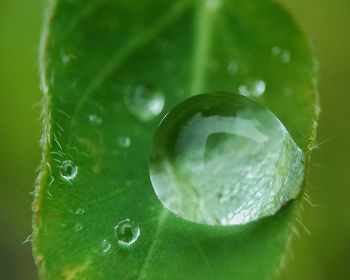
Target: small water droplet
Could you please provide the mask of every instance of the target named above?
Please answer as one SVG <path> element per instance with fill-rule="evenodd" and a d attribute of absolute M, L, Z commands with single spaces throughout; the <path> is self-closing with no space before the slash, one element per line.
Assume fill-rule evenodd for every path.
<path fill-rule="evenodd" d="M 272 54 L 276 56 L 280 55 L 281 51 L 280 47 L 276 46 L 272 47 Z"/>
<path fill-rule="evenodd" d="M 79 223 L 78 223 L 76 224 L 75 224 L 73 229 L 74 229 L 75 232 L 81 231 L 83 229 L 83 225 Z"/>
<path fill-rule="evenodd" d="M 94 114 L 90 114 L 88 118 L 89 118 L 89 122 L 94 125 L 101 125 L 103 121 L 104 120 L 100 117 Z"/>
<path fill-rule="evenodd" d="M 131 142 L 130 138 L 126 136 L 123 136 L 118 138 L 118 143 L 119 147 L 125 149 L 129 147 L 131 143 Z"/>
<path fill-rule="evenodd" d="M 254 96 L 256 97 L 260 96 L 265 92 L 266 86 L 265 82 L 262 80 L 258 80 L 254 82 L 254 88 L 253 93 L 254 91 Z"/>
<path fill-rule="evenodd" d="M 76 58 L 76 56 L 72 54 L 69 54 L 63 51 L 61 51 L 61 58 L 62 62 L 64 65 L 69 64 L 72 60 Z"/>
<path fill-rule="evenodd" d="M 213 11 L 217 10 L 220 6 L 221 4 L 221 0 L 206 0 L 206 8 Z"/>
<path fill-rule="evenodd" d="M 105 240 L 102 240 L 100 246 L 103 253 L 107 253 L 111 248 L 111 244 L 107 239 L 103 239 Z"/>
<path fill-rule="evenodd" d="M 155 191 L 162 204 L 175 214 L 189 221 L 206 224 L 220 224 L 225 225 L 244 224 L 267 216 L 274 215 L 281 207 L 281 198 L 285 201 L 296 198 L 300 191 L 304 176 L 304 157 L 303 153 L 293 140 L 287 130 L 276 116 L 264 106 L 253 100 L 241 95 L 221 93 L 198 95 L 188 99 L 171 110 L 161 122 L 156 131 L 151 150 L 149 161 L 149 169 L 151 181 Z"/>
<path fill-rule="evenodd" d="M 84 215 L 85 213 L 85 209 L 81 208 L 77 208 L 79 209 L 76 209 L 75 214 L 78 215 Z"/>
<path fill-rule="evenodd" d="M 289 63 L 290 61 L 290 56 L 291 56 L 289 51 L 288 50 L 284 50 L 281 55 L 281 59 L 283 63 Z"/>
<path fill-rule="evenodd" d="M 149 121 L 160 114 L 162 112 L 165 102 L 165 98 L 162 92 L 158 90 L 150 84 L 144 83 L 138 83 L 131 89 L 125 97 L 125 103 L 130 112 L 143 121 Z"/>
<path fill-rule="evenodd" d="M 66 160 L 62 162 L 61 168 L 60 170 L 62 178 L 67 179 L 65 180 L 70 180 L 74 179 L 77 175 L 78 171 L 78 167 L 70 160 Z"/>
<path fill-rule="evenodd" d="M 249 97 L 259 97 L 263 95 L 266 89 L 266 85 L 264 81 L 262 80 L 257 80 L 255 81 L 250 81 L 245 84 L 239 86 L 239 93 L 242 95 Z"/>
<path fill-rule="evenodd" d="M 235 75 L 238 72 L 239 68 L 239 63 L 235 60 L 231 59 L 233 60 L 230 60 L 227 66 L 227 70 L 231 75 Z"/>
<path fill-rule="evenodd" d="M 130 246 L 136 242 L 139 237 L 140 233 L 140 229 L 134 222 L 129 219 L 125 219 L 118 223 L 116 227 L 115 228 L 115 235 L 117 239 L 119 245 L 127 247 Z"/>

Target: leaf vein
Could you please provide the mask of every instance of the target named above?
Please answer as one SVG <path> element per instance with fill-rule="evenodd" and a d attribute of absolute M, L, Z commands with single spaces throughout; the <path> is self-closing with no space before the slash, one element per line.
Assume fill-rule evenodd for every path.
<path fill-rule="evenodd" d="M 129 42 L 117 52 L 111 58 L 102 69 L 102 71 L 91 81 L 82 95 L 75 108 L 73 115 L 71 125 L 71 129 L 74 124 L 78 114 L 81 110 L 85 103 L 91 96 L 95 91 L 113 72 L 117 68 L 133 53 L 141 47 L 149 42 L 163 31 L 165 30 L 176 20 L 183 14 L 188 6 L 189 2 L 188 0 L 184 0 L 186 1 L 177 2 L 174 6 L 170 8 L 170 11 L 149 27 L 141 34 L 139 34 L 135 37 L 129 40 Z"/>

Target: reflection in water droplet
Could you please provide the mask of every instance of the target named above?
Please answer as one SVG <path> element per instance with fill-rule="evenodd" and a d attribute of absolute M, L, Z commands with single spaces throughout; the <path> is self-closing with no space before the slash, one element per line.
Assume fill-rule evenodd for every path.
<path fill-rule="evenodd" d="M 239 63 L 236 61 L 232 59 L 233 60 L 230 60 L 227 66 L 227 71 L 232 75 L 236 74 L 238 72 L 239 68 Z"/>
<path fill-rule="evenodd" d="M 239 93 L 242 95 L 246 96 L 250 96 L 250 93 L 248 89 L 247 85 L 243 84 L 244 85 L 240 85 L 239 88 Z"/>
<path fill-rule="evenodd" d="M 78 223 L 76 224 L 75 224 L 74 228 L 73 228 L 75 232 L 81 231 L 83 229 L 83 225 Z"/>
<path fill-rule="evenodd" d="M 78 208 L 75 212 L 76 215 L 84 215 L 85 214 L 85 210 L 82 208 Z"/>
<path fill-rule="evenodd" d="M 125 136 L 121 137 L 119 137 L 118 140 L 118 144 L 120 148 L 124 148 L 124 149 L 129 147 L 131 143 L 131 141 L 129 137 Z"/>
<path fill-rule="evenodd" d="M 94 125 L 101 125 L 103 121 L 102 118 L 94 114 L 90 114 L 92 115 L 89 115 L 89 122 Z"/>
<path fill-rule="evenodd" d="M 265 82 L 262 80 L 257 80 L 259 81 L 255 81 L 254 86 L 254 96 L 260 96 L 265 92 L 266 86 Z"/>
<path fill-rule="evenodd" d="M 107 253 L 111 248 L 111 244 L 107 239 L 103 239 L 105 240 L 102 240 L 100 246 L 103 253 Z"/>
<path fill-rule="evenodd" d="M 266 85 L 264 81 L 262 80 L 257 80 L 255 81 L 250 81 L 246 84 L 239 86 L 239 93 L 242 95 L 249 97 L 259 97 L 263 95 L 266 89 Z"/>
<path fill-rule="evenodd" d="M 129 219 L 128 219 L 120 221 L 115 228 L 115 235 L 117 239 L 119 245 L 127 247 L 130 246 L 136 242 L 140 235 L 140 229 L 134 222 Z"/>
<path fill-rule="evenodd" d="M 263 217 L 275 214 L 281 207 L 281 202 L 296 198 L 301 188 L 304 175 L 304 155 L 281 122 L 272 112 L 255 101 L 241 95 L 219 93 L 213 94 L 197 95 L 176 106 L 162 121 L 156 130 L 150 155 L 149 168 L 152 184 L 158 197 L 165 207 L 184 219 L 197 223 L 230 225 L 247 223 Z"/>
<path fill-rule="evenodd" d="M 78 167 L 70 160 L 66 160 L 63 162 L 62 163 L 60 171 L 62 177 L 67 180 L 71 180 L 75 178 L 78 172 Z"/>
<path fill-rule="evenodd" d="M 286 63 L 285 64 L 290 62 L 291 55 L 289 50 L 285 49 L 281 49 L 281 48 L 277 46 L 273 46 L 271 51 L 274 56 L 278 57 L 281 61 L 282 63 Z"/>
<path fill-rule="evenodd" d="M 148 121 L 159 115 L 163 109 L 165 103 L 165 99 L 163 93 L 151 85 L 143 83 L 138 83 L 131 89 L 125 97 L 125 103 L 130 112 L 136 116 L 143 121 Z"/>

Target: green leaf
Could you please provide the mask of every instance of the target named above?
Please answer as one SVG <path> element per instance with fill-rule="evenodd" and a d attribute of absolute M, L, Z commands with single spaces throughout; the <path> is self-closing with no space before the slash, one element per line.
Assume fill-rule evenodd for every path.
<path fill-rule="evenodd" d="M 163 114 L 193 94 L 222 91 L 249 94 L 249 87 L 257 81 L 264 81 L 266 88 L 263 94 L 255 98 L 278 116 L 308 159 L 314 141 L 318 111 L 316 88 L 316 64 L 308 42 L 290 17 L 275 2 L 258 0 L 181 0 L 177 1 L 95 0 L 51 0 L 42 39 L 41 60 L 42 87 L 44 95 L 43 124 L 43 158 L 36 188 L 33 225 L 33 250 L 42 279 L 272 279 L 279 267 L 289 239 L 299 200 L 290 203 L 275 215 L 243 226 L 209 226 L 191 223 L 178 218 L 164 208 L 154 193 L 148 174 L 148 155 L 154 131 Z M 149 121 L 141 121 L 125 106 L 125 97 L 133 86 L 140 82 L 149 83 L 165 94 L 165 108 L 161 114 Z M 122 248 L 117 244 L 114 229 L 119 222 L 126 219 L 134 221 L 140 227 L 140 238 L 129 248 Z M 78 167 L 75 179 L 67 180 L 61 176 L 62 162 L 71 160 Z M 118 144 L 120 137 L 128 137 L 131 145 L 125 150 Z M 66 166 L 65 172 L 73 172 Z"/>

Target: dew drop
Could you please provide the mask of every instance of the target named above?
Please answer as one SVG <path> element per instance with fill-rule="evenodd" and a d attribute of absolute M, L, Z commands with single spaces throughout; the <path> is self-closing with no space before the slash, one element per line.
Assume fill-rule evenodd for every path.
<path fill-rule="evenodd" d="M 92 115 L 89 115 L 89 122 L 93 125 L 101 125 L 103 121 L 102 118 L 94 114 L 90 114 Z"/>
<path fill-rule="evenodd" d="M 131 113 L 137 117 L 142 121 L 149 121 L 160 114 L 162 112 L 165 102 L 165 98 L 162 92 L 151 85 L 146 83 L 138 83 L 126 94 L 125 99 L 125 103 L 128 109 Z"/>
<path fill-rule="evenodd" d="M 81 231 L 83 229 L 83 225 L 79 223 L 78 223 L 76 224 L 75 224 L 73 229 L 74 229 L 75 232 Z"/>
<path fill-rule="evenodd" d="M 272 54 L 276 56 L 280 55 L 281 51 L 280 47 L 276 46 L 273 46 L 271 52 L 272 50 Z"/>
<path fill-rule="evenodd" d="M 274 215 L 281 207 L 281 202 L 296 198 L 300 191 L 304 175 L 304 157 L 303 153 L 293 140 L 287 130 L 275 115 L 264 106 L 253 100 L 241 95 L 221 93 L 194 96 L 178 105 L 162 120 L 155 133 L 149 160 L 149 168 L 152 185 L 158 197 L 164 206 L 177 215 L 185 219 L 193 222 L 213 225 L 218 224 L 225 225 L 244 224 L 267 216 Z"/>
<path fill-rule="evenodd" d="M 129 147 L 131 143 L 131 142 L 130 138 L 126 136 L 123 136 L 118 138 L 118 143 L 119 147 L 125 149 Z"/>
<path fill-rule="evenodd" d="M 103 239 L 105 240 L 102 240 L 100 246 L 103 253 L 107 253 L 111 248 L 111 244 L 107 239 Z"/>
<path fill-rule="evenodd" d="M 140 229 L 134 222 L 129 219 L 125 219 L 118 223 L 116 227 L 115 228 L 115 234 L 118 244 L 124 247 L 128 247 L 135 243 L 139 237 L 140 235 Z"/>
<path fill-rule="evenodd" d="M 71 61 L 72 60 L 76 58 L 76 56 L 72 54 L 67 54 L 67 53 L 63 51 L 60 53 L 61 57 L 62 63 L 65 65 L 70 63 Z"/>
<path fill-rule="evenodd" d="M 290 52 L 288 50 L 284 50 L 281 55 L 281 61 L 284 63 L 289 63 L 290 61 Z"/>
<path fill-rule="evenodd" d="M 220 6 L 221 4 L 221 0 L 206 0 L 206 8 L 213 11 L 217 10 Z"/>
<path fill-rule="evenodd" d="M 265 82 L 262 80 L 258 80 L 254 82 L 254 85 L 253 89 L 254 87 L 253 93 L 254 93 L 253 95 L 257 97 L 258 96 L 260 96 L 265 92 L 266 86 Z"/>
<path fill-rule="evenodd" d="M 75 214 L 78 215 L 84 215 L 85 213 L 85 209 L 81 208 L 77 208 L 79 209 L 76 209 Z"/>
<path fill-rule="evenodd" d="M 60 171 L 62 178 L 66 179 L 67 180 L 71 180 L 75 178 L 78 172 L 78 167 L 70 160 L 65 160 L 64 162 L 63 160 Z"/>

